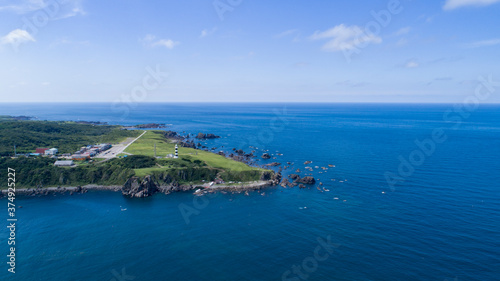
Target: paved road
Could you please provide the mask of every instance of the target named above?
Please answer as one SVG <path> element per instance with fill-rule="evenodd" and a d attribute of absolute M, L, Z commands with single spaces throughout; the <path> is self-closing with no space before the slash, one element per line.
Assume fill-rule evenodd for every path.
<path fill-rule="evenodd" d="M 109 159 L 117 157 L 118 154 L 123 153 L 124 150 L 133 143 L 145 134 L 148 131 L 144 131 L 141 135 L 129 142 L 127 140 L 119 144 L 112 146 L 110 149 L 103 152 L 95 156 L 95 158 L 104 158 Z"/>

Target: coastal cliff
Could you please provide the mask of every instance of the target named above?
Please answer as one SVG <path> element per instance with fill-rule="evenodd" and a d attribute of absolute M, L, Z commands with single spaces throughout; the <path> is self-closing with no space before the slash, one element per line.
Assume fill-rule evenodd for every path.
<path fill-rule="evenodd" d="M 158 187 L 157 186 L 152 179 L 151 176 L 146 176 L 143 180 L 139 182 L 139 177 L 131 177 L 123 186 L 121 190 L 123 195 L 133 197 L 139 197 L 137 198 L 147 197 L 152 195 L 158 191 Z"/>
<path fill-rule="evenodd" d="M 200 189 L 210 191 L 224 190 L 229 191 L 254 190 L 277 185 L 280 183 L 282 177 L 281 173 L 265 172 L 262 175 L 259 181 L 239 183 L 237 184 L 220 184 L 212 185 L 206 184 L 202 185 L 198 184 L 183 185 L 179 184 L 175 181 L 171 181 L 167 185 L 165 181 L 159 181 L 153 176 L 149 175 L 144 177 L 142 180 L 135 176 L 128 179 L 121 189 L 122 194 L 125 196 L 135 198 L 142 198 L 151 196 L 157 193 L 169 194 L 175 192 L 191 191 L 193 190 Z"/>

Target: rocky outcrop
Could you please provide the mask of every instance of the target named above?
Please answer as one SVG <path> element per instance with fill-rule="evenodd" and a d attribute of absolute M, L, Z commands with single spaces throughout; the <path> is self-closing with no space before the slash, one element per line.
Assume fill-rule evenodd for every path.
<path fill-rule="evenodd" d="M 289 180 L 286 178 L 282 180 L 280 184 L 282 187 L 287 188 L 285 187 L 290 187 L 291 185 L 289 184 L 291 184 Z"/>
<path fill-rule="evenodd" d="M 143 129 L 148 128 L 154 129 L 159 128 L 166 128 L 167 126 L 166 124 L 162 123 L 150 123 L 146 124 L 140 124 L 133 127 Z"/>
<path fill-rule="evenodd" d="M 271 157 L 268 153 L 264 153 L 261 157 L 261 158 L 266 159 L 270 159 Z"/>
<path fill-rule="evenodd" d="M 315 181 L 314 177 L 308 176 L 301 178 L 295 180 L 295 182 L 299 183 L 308 184 L 310 185 L 315 184 L 316 181 Z"/>
<path fill-rule="evenodd" d="M 175 139 L 179 140 L 184 138 L 177 133 L 178 132 L 172 131 L 165 131 L 164 134 L 165 137 L 169 139 Z"/>
<path fill-rule="evenodd" d="M 308 176 L 306 176 L 302 178 L 299 175 L 295 174 L 290 174 L 289 177 L 290 179 L 294 180 L 294 183 L 307 184 L 315 184 L 316 181 L 315 181 L 314 177 Z"/>
<path fill-rule="evenodd" d="M 197 147 L 195 143 L 193 143 L 195 142 L 191 140 L 192 141 L 182 141 L 181 140 L 180 145 L 183 147 L 196 149 Z"/>
<path fill-rule="evenodd" d="M 159 191 L 165 194 L 169 194 L 175 192 L 184 192 L 193 190 L 200 187 L 195 186 L 191 185 L 178 185 L 175 181 L 174 183 L 167 185 L 163 185 L 159 186 Z"/>
<path fill-rule="evenodd" d="M 272 181 L 271 179 L 273 185 L 276 185 L 280 184 L 281 180 L 282 180 L 282 176 L 281 172 L 276 172 L 278 173 L 275 173 L 272 179 Z"/>
<path fill-rule="evenodd" d="M 281 164 L 282 163 L 274 162 L 269 164 L 263 165 L 266 166 L 280 166 Z"/>
<path fill-rule="evenodd" d="M 263 181 L 268 181 L 272 179 L 273 177 L 273 172 L 269 171 L 264 171 L 261 175 L 260 180 Z"/>
<path fill-rule="evenodd" d="M 205 134 L 200 132 L 196 137 L 198 139 L 214 139 L 219 138 L 221 137 L 213 134 L 209 134 L 211 133 Z"/>
<path fill-rule="evenodd" d="M 140 198 L 147 197 L 152 195 L 158 191 L 158 187 L 154 182 L 151 176 L 147 175 L 139 184 L 139 177 L 131 177 L 124 185 L 121 190 L 123 195 L 131 197 L 136 197 Z"/>

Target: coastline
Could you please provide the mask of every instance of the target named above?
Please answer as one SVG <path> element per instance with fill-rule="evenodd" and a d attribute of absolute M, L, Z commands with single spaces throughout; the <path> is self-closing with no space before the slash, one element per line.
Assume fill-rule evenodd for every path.
<path fill-rule="evenodd" d="M 158 193 L 168 194 L 174 192 L 185 192 L 200 189 L 207 192 L 214 191 L 236 191 L 257 190 L 273 186 L 273 181 L 254 181 L 252 182 L 243 182 L 240 184 L 222 184 L 209 187 L 201 185 L 180 185 L 175 187 L 171 186 L 162 186 L 158 187 Z M 68 193 L 71 195 L 79 193 L 83 194 L 89 191 L 103 191 L 122 192 L 122 186 L 116 185 L 112 185 L 108 186 L 88 184 L 90 185 L 78 186 L 52 187 L 40 188 L 16 188 L 15 193 L 22 196 L 40 196 L 54 194 L 63 194 Z M 2 189 L 0 193 L 0 198 L 4 196 L 8 193 L 8 189 Z"/>

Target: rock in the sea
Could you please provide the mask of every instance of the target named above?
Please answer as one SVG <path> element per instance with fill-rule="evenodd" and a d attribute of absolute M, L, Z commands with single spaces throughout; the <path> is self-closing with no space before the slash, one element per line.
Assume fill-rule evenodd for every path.
<path fill-rule="evenodd" d="M 198 139 L 214 139 L 219 138 L 221 137 L 213 134 L 209 134 L 211 133 L 205 134 L 200 132 L 196 137 Z"/>
<path fill-rule="evenodd" d="M 305 185 L 303 184 L 299 184 L 299 188 L 303 189 L 304 187 L 305 189 Z"/>
<path fill-rule="evenodd" d="M 281 164 L 282 163 L 274 162 L 269 164 L 263 165 L 266 166 L 280 166 Z"/>
<path fill-rule="evenodd" d="M 307 176 L 306 177 L 300 178 L 296 180 L 294 180 L 298 183 L 311 184 L 315 184 L 316 180 L 313 178 L 315 177 Z"/>
<path fill-rule="evenodd" d="M 179 136 L 177 132 L 171 131 L 165 131 L 164 134 L 165 137 L 169 139 L 180 139 L 183 138 Z"/>
<path fill-rule="evenodd" d="M 275 173 L 273 178 L 272 181 L 273 185 L 278 185 L 281 181 L 282 180 L 282 176 L 281 172 L 276 172 L 278 173 Z"/>
<path fill-rule="evenodd" d="M 264 153 L 261 157 L 264 159 L 270 159 L 271 157 L 268 153 Z"/>
<path fill-rule="evenodd" d="M 314 184 L 316 182 L 314 178 L 315 177 L 308 176 L 301 178 L 299 175 L 295 174 L 290 174 L 289 177 L 290 179 L 294 180 L 294 183 L 312 184 Z"/>
<path fill-rule="evenodd" d="M 287 188 L 285 187 L 290 186 L 290 181 L 286 178 L 282 180 L 280 184 L 282 187 Z"/>
<path fill-rule="evenodd" d="M 151 176 L 147 175 L 139 184 L 139 177 L 131 177 L 124 185 L 121 190 L 123 195 L 132 197 L 136 197 L 140 198 L 147 197 L 152 195 L 158 191 L 158 187 L 154 182 Z"/>

